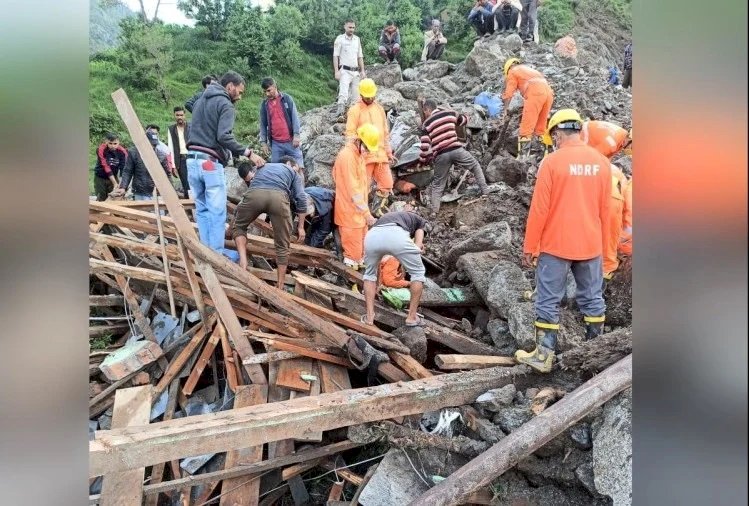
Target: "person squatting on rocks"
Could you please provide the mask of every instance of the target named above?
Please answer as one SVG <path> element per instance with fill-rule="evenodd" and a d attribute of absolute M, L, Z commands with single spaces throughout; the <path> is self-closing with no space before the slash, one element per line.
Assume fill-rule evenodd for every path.
<path fill-rule="evenodd" d="M 503 105 L 502 121 L 506 120 L 510 102 L 516 91 L 520 91 L 524 101 L 518 136 L 518 158 L 525 158 L 530 155 L 531 143 L 534 133 L 542 143 L 546 129 L 546 122 L 554 100 L 554 93 L 542 73 L 521 62 L 519 58 L 510 58 L 504 63 L 505 89 L 502 95 Z"/>
<path fill-rule="evenodd" d="M 187 174 L 187 170 L 186 155 L 187 151 L 186 142 L 189 135 L 190 123 L 185 120 L 185 109 L 180 106 L 176 106 L 173 111 L 174 115 L 175 123 L 168 127 L 168 146 L 173 157 L 174 164 L 182 186 L 183 196 L 185 199 L 189 198 L 189 184 Z"/>
<path fill-rule="evenodd" d="M 128 188 L 132 184 L 133 199 L 137 201 L 153 200 L 153 193 L 155 185 L 151 176 L 137 148 L 134 146 L 128 150 L 128 158 L 122 170 L 119 187 L 112 192 L 111 196 L 116 197 L 120 197 L 124 196 Z M 157 148 L 160 142 L 155 131 L 151 130 L 146 132 L 147 137 L 167 175 L 171 175 L 172 171 L 167 162 L 167 158 L 157 153 Z"/>
<path fill-rule="evenodd" d="M 450 170 L 454 165 L 461 172 L 470 169 L 473 173 L 482 195 L 488 194 L 489 190 L 480 164 L 471 153 L 466 150 L 463 144 L 458 138 L 455 126 L 466 125 L 468 120 L 467 116 L 437 105 L 436 100 L 428 99 L 423 102 L 422 109 L 424 119 L 422 126 L 420 164 L 425 165 L 433 161 L 434 175 L 430 188 L 430 210 L 432 215 L 436 215 L 440 207 L 440 201 L 447 183 Z"/>
<path fill-rule="evenodd" d="M 380 217 L 388 203 L 388 198 L 393 189 L 393 177 L 390 166 L 396 163 L 389 141 L 389 131 L 387 118 L 383 107 L 375 100 L 377 89 L 375 82 L 368 78 L 361 81 L 359 85 L 360 100 L 348 110 L 345 134 L 348 140 L 356 140 L 358 128 L 365 124 L 373 124 L 380 133 L 379 149 L 375 152 L 370 152 L 365 156 L 368 185 L 371 186 L 373 180 L 376 184 L 376 201 L 372 203 L 371 209 L 375 217 Z"/>
<path fill-rule="evenodd" d="M 335 184 L 334 221 L 340 234 L 343 259 L 344 264 L 356 270 L 363 264 L 364 256 L 363 245 L 367 227 L 376 222 L 368 207 L 368 180 L 365 166 L 367 154 L 378 152 L 380 145 L 380 132 L 373 124 L 364 124 L 358 128 L 356 138 L 348 141 L 338 154 L 333 166 L 332 175 Z"/>
<path fill-rule="evenodd" d="M 105 201 L 110 193 L 117 187 L 118 183 L 117 178 L 127 159 L 127 151 L 124 147 L 120 145 L 120 140 L 118 135 L 113 133 L 108 133 L 105 137 L 104 141 L 97 149 L 97 155 L 94 173 L 94 189 L 98 201 Z"/>
<path fill-rule="evenodd" d="M 551 370 L 559 329 L 559 308 L 566 289 L 567 272 L 571 269 L 577 288 L 576 296 L 577 304 L 583 314 L 586 327 L 586 340 L 602 334 L 606 308 L 602 293 L 602 254 L 608 225 L 611 194 L 611 169 L 608 159 L 583 142 L 579 136 L 583 121 L 575 110 L 563 109 L 552 115 L 547 129 L 557 149 L 543 159 L 539 167 L 527 221 L 523 250 L 523 263 L 527 268 L 536 263 L 535 331 L 536 347 L 531 353 L 519 349 L 515 355 L 517 361 L 528 365 L 540 372 L 547 373 Z"/>
<path fill-rule="evenodd" d="M 364 65 L 362 48 L 360 38 L 354 34 L 356 24 L 353 20 L 347 20 L 344 24 L 345 33 L 337 36 L 334 42 L 333 55 L 334 78 L 339 81 L 339 86 L 337 112 L 339 116 L 345 113 L 349 101 L 354 95 L 360 80 L 366 77 Z"/>
<path fill-rule="evenodd" d="M 378 270 L 382 258 L 386 255 L 394 256 L 410 275 L 410 297 L 408 313 L 405 322 L 406 326 L 423 326 L 423 319 L 417 312 L 426 278 L 426 272 L 421 255 L 424 247 L 423 242 L 427 222 L 413 211 L 413 207 L 407 205 L 405 211 L 392 211 L 379 218 L 366 235 L 364 243 L 365 259 L 364 290 L 366 309 L 366 315 L 362 322 L 374 325 L 375 308 L 374 303 L 377 290 Z"/>
<path fill-rule="evenodd" d="M 472 8 L 467 17 L 468 22 L 472 24 L 477 33 L 477 35 L 481 37 L 490 35 L 494 33 L 494 23 L 495 19 L 492 11 L 494 4 L 489 0 L 476 0 Z"/>
<path fill-rule="evenodd" d="M 519 0 L 499 0 L 494 7 L 493 12 L 497 22 L 499 33 L 503 33 L 507 32 L 514 33 L 518 33 L 518 20 L 522 9 L 522 5 Z"/>
<path fill-rule="evenodd" d="M 261 87 L 266 97 L 260 105 L 260 138 L 262 154 L 267 157 L 270 153 L 271 162 L 278 163 L 283 156 L 292 156 L 300 168 L 304 167 L 303 155 L 300 146 L 300 121 L 294 100 L 290 95 L 280 92 L 274 79 L 269 77 L 261 80 Z"/>
<path fill-rule="evenodd" d="M 523 42 L 530 42 L 534 40 L 538 21 L 537 14 L 539 4 L 543 2 L 539 0 L 521 0 L 522 9 L 521 10 L 521 15 L 520 34 Z"/>
<path fill-rule="evenodd" d="M 241 145 L 235 138 L 233 132 L 236 111 L 234 104 L 241 99 L 245 89 L 245 81 L 237 72 L 229 71 L 221 77 L 220 82 L 209 84 L 203 94 L 194 105 L 191 127 L 187 143 L 187 164 L 189 184 L 194 196 L 197 223 L 201 242 L 236 261 L 240 258 L 236 253 L 224 247 L 227 193 L 224 167 L 232 156 L 238 157 L 244 155 L 256 166 L 261 166 L 266 162 L 248 147 Z"/>
<path fill-rule="evenodd" d="M 383 58 L 386 64 L 394 63 L 398 63 L 401 49 L 401 41 L 399 29 L 392 20 L 388 20 L 380 35 L 378 51 L 380 56 Z"/>
<path fill-rule="evenodd" d="M 435 19 L 432 23 L 431 29 L 424 32 L 424 45 L 420 60 L 420 61 L 424 62 L 428 60 L 439 60 L 445 48 L 447 41 L 446 37 L 443 35 L 440 21 Z"/>
<path fill-rule="evenodd" d="M 279 163 L 265 163 L 260 170 L 251 170 L 242 178 L 246 181 L 250 179 L 249 187 L 236 208 L 231 227 L 231 233 L 239 255 L 239 264 L 242 269 L 246 269 L 248 264 L 247 251 L 247 228 L 262 214 L 267 214 L 272 224 L 277 268 L 277 288 L 283 289 L 287 267 L 293 220 L 291 209 L 292 203 L 298 218 L 297 235 L 300 243 L 305 240 L 304 219 L 307 212 L 307 196 L 304 192 L 303 182 L 297 171 L 298 167 L 294 158 L 290 156 L 283 156 Z"/>
<path fill-rule="evenodd" d="M 202 89 L 185 102 L 185 109 L 191 113 L 193 113 L 193 109 L 194 105 L 197 101 L 202 95 L 207 87 L 211 84 L 218 82 L 218 78 L 213 75 L 206 75 L 201 81 Z"/>
<path fill-rule="evenodd" d="M 333 215 L 333 209 L 335 197 L 335 191 L 326 188 L 311 186 L 304 189 L 307 196 L 307 211 L 304 220 L 306 235 L 304 243 L 309 246 L 320 248 L 324 246 L 325 240 L 332 231 L 334 226 Z"/>

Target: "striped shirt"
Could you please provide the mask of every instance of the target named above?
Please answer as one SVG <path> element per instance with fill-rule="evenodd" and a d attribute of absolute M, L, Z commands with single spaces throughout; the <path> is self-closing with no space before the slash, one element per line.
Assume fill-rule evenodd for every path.
<path fill-rule="evenodd" d="M 435 157 L 441 154 L 464 146 L 459 140 L 456 131 L 456 126 L 467 124 L 468 119 L 466 115 L 438 107 L 422 124 L 420 162 L 424 164 L 429 162 Z"/>

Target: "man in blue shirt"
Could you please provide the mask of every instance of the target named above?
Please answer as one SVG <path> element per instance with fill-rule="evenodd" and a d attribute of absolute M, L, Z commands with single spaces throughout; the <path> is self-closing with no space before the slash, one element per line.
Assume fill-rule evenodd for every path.
<path fill-rule="evenodd" d="M 239 264 L 243 269 L 247 269 L 247 228 L 263 213 L 269 216 L 273 229 L 279 289 L 283 289 L 288 260 L 288 255 L 293 221 L 291 210 L 292 201 L 299 220 L 297 231 L 299 243 L 305 240 L 304 218 L 307 213 L 307 196 L 304 191 L 303 181 L 298 172 L 298 165 L 292 156 L 283 156 L 279 163 L 266 163 L 260 168 L 245 175 L 243 179 L 250 180 L 248 189 L 238 205 L 232 222 L 231 231 L 239 256 Z"/>

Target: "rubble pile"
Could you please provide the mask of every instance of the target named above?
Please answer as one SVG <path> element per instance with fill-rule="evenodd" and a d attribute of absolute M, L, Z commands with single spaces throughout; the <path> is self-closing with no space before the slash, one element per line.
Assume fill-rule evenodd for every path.
<path fill-rule="evenodd" d="M 501 67 L 507 57 L 519 57 L 545 74 L 555 93 L 554 109 L 572 107 L 588 118 L 610 120 L 630 128 L 631 94 L 606 83 L 612 48 L 587 37 L 575 37 L 575 51 L 554 51 L 554 44 L 523 45 L 517 35 L 495 35 L 478 41 L 464 62 L 457 65 L 434 60 L 406 70 L 397 65 L 375 65 L 366 70 L 379 86 L 378 99 L 410 140 L 419 122 L 417 99 L 429 96 L 469 115 L 467 148 L 477 157 L 495 191 L 481 198 L 469 178 L 458 202 L 444 204 L 427 237 L 425 259 L 429 278 L 420 307 L 426 321 L 424 328 L 405 327 L 405 313 L 378 296 L 374 327 L 360 321 L 364 308 L 361 273 L 345 267 L 334 251 L 292 244 L 285 290 L 276 290 L 272 228 L 260 218 L 251 228 L 247 247 L 253 264 L 245 271 L 197 241 L 193 201 L 180 199 L 151 172 L 163 199 L 157 202 L 110 201 L 89 203 L 91 340 L 102 344 L 90 354 L 91 503 L 107 504 L 113 497 L 132 496 L 146 504 L 278 504 L 361 505 L 454 504 L 622 505 L 631 503 L 631 263 L 626 261 L 607 288 L 607 333 L 586 342 L 571 275 L 562 309 L 558 365 L 546 376 L 514 363 L 513 352 L 534 347 L 533 272 L 520 266 L 522 241 L 538 160 L 517 161 L 515 155 L 521 99 L 512 99 L 507 129 L 472 101 L 482 91 L 502 93 Z M 331 167 L 345 137 L 333 105 L 304 113 L 301 133 L 307 184 L 332 188 Z M 504 467 L 483 466 L 486 476 L 457 493 L 446 494 L 451 475 L 478 461 L 503 444 L 514 460 Z M 245 187 L 233 169 L 227 168 L 230 216 Z M 608 376 L 621 378 L 629 366 L 629 381 L 605 381 Z M 631 163 L 624 158 L 619 165 L 631 173 Z M 586 394 L 595 382 L 598 399 Z"/>

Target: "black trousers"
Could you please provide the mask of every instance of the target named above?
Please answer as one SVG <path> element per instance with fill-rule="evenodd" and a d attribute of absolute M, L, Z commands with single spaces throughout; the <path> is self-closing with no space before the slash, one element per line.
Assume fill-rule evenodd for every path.
<path fill-rule="evenodd" d="M 520 12 L 519 10 L 509 5 L 498 8 L 495 13 L 499 30 L 517 30 L 517 23 Z"/>
<path fill-rule="evenodd" d="M 188 200 L 189 196 L 189 185 L 187 171 L 186 159 L 186 155 L 180 155 L 178 163 L 175 163 L 180 181 L 183 189 L 183 197 Z"/>
<path fill-rule="evenodd" d="M 494 34 L 494 16 L 489 16 L 485 17 L 481 15 L 479 15 L 471 21 L 478 35 L 482 36 L 486 34 Z"/>

